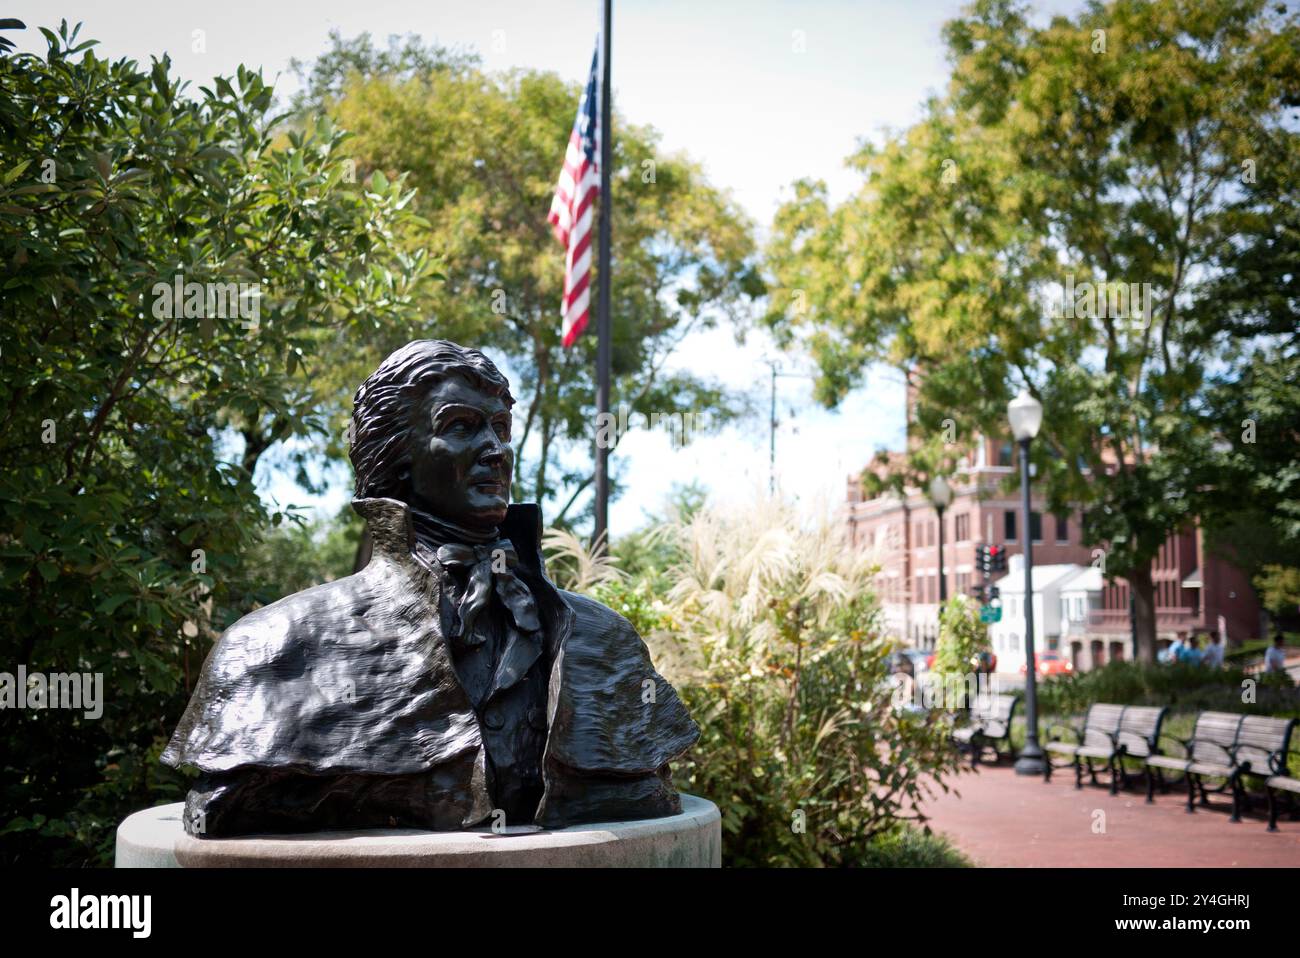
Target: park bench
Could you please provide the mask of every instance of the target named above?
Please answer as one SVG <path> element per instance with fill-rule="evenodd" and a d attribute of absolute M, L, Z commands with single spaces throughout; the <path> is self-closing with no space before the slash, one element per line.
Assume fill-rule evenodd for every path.
<path fill-rule="evenodd" d="M 954 731 L 953 738 L 959 749 L 970 753 L 973 766 L 978 765 L 983 752 L 987 747 L 993 750 L 995 763 L 1003 757 L 999 744 L 1005 744 L 1009 756 L 1012 719 L 1019 699 L 1017 695 L 1006 694 L 998 695 L 983 694 L 975 696 L 971 708 L 969 725 Z"/>
<path fill-rule="evenodd" d="M 1170 736 L 1164 736 L 1180 743 L 1185 754 L 1181 756 L 1161 754 L 1150 755 L 1146 760 L 1148 801 L 1153 801 L 1157 782 L 1163 792 L 1168 790 L 1163 775 L 1164 770 L 1182 772 L 1187 786 L 1187 811 L 1193 813 L 1198 791 L 1202 805 L 1210 805 L 1204 779 L 1221 778 L 1225 782 L 1213 791 L 1222 792 L 1230 788 L 1233 794 L 1232 821 L 1240 821 L 1241 789 L 1239 779 L 1242 772 L 1237 756 L 1241 730 L 1245 716 L 1233 713 L 1209 711 L 1198 714 L 1191 739 L 1183 740 Z"/>
<path fill-rule="evenodd" d="M 1167 708 L 1148 706 L 1126 706 L 1098 703 L 1089 707 L 1082 728 L 1056 724 L 1049 728 L 1044 767 L 1044 779 L 1049 782 L 1054 767 L 1074 767 L 1077 788 L 1082 788 L 1085 768 L 1093 785 L 1098 785 L 1096 761 L 1103 762 L 1110 775 L 1110 789 L 1113 794 L 1128 782 L 1128 775 L 1123 763 L 1125 757 L 1144 759 L 1156 752 L 1161 727 L 1167 712 Z M 1075 743 L 1052 737 L 1054 728 L 1074 734 Z M 1060 763 L 1053 762 L 1053 755 L 1063 756 L 1068 760 Z"/>
<path fill-rule="evenodd" d="M 1293 818 L 1297 811 L 1297 803 L 1294 796 L 1300 793 L 1300 780 L 1285 774 L 1272 776 L 1265 780 L 1265 786 L 1267 794 L 1269 819 L 1267 828 L 1271 831 L 1277 830 L 1278 803 L 1274 791 L 1286 792 L 1288 806 Z"/>
<path fill-rule="evenodd" d="M 1300 781 L 1290 776 L 1287 764 L 1291 737 L 1298 720 L 1261 716 L 1246 716 L 1243 720 L 1233 754 L 1240 768 L 1239 776 L 1249 776 L 1263 779 L 1268 805 L 1268 829 L 1273 832 L 1277 827 L 1278 804 L 1275 792 L 1285 792 L 1289 808 L 1294 812 L 1295 806 L 1294 794 L 1300 793 Z M 1243 789 L 1239 800 L 1244 805 L 1247 797 Z"/>

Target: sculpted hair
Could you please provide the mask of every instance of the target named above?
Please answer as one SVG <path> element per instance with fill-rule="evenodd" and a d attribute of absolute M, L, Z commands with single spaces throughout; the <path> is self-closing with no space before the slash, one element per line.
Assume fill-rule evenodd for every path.
<path fill-rule="evenodd" d="M 482 352 L 444 340 L 415 340 L 391 353 L 356 391 L 352 417 L 353 433 L 349 453 L 356 475 L 356 498 L 382 497 L 402 498 L 409 474 L 409 444 L 416 408 L 428 391 L 449 375 L 458 375 L 479 390 L 503 399 L 509 407 L 514 404 L 507 379 Z"/>

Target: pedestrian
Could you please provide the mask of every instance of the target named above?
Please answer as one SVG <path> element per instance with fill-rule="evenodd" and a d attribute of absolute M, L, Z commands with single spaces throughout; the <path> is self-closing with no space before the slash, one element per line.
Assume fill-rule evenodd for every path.
<path fill-rule="evenodd" d="M 1198 637 L 1195 633 L 1188 637 L 1187 642 L 1178 653 L 1176 661 L 1183 663 L 1196 665 L 1201 663 L 1203 658 L 1203 653 L 1198 646 Z"/>
<path fill-rule="evenodd" d="M 1225 648 L 1218 631 L 1210 631 L 1208 639 L 1208 644 L 1201 663 L 1212 669 L 1217 669 L 1223 667 Z"/>
<path fill-rule="evenodd" d="M 1264 660 L 1266 672 L 1285 672 L 1284 636 L 1280 631 L 1275 633 L 1272 646 L 1267 649 Z"/>
<path fill-rule="evenodd" d="M 1158 657 L 1159 661 L 1167 663 L 1177 662 L 1184 647 L 1184 638 L 1179 634 L 1173 641 Z"/>

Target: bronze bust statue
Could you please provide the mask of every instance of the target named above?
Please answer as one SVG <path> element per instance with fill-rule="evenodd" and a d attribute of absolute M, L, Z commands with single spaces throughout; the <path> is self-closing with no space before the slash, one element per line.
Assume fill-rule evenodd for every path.
<path fill-rule="evenodd" d="M 539 546 L 541 519 L 537 504 L 509 504 L 513 459 L 509 383 L 484 354 L 446 341 L 420 340 L 396 350 L 361 386 L 355 395 L 350 456 L 356 471 L 356 509 L 367 521 L 373 546 L 370 562 L 356 574 L 283 598 L 240 619 L 216 643 L 162 761 L 200 771 L 186 801 L 185 829 L 200 838 L 377 826 L 445 830 L 500 823 L 562 827 L 574 823 L 660 817 L 681 811 L 670 766 L 700 735 L 675 691 L 653 668 L 646 646 L 626 619 L 589 598 L 559 590 L 548 580 Z"/>

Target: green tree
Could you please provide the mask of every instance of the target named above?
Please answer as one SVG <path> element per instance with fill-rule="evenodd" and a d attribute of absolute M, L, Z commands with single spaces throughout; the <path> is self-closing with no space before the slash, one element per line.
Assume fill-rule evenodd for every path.
<path fill-rule="evenodd" d="M 919 388 L 918 427 L 905 469 L 910 477 L 946 470 L 966 446 L 947 443 L 941 420 L 953 419 L 961 436 L 1005 434 L 1005 401 L 1025 387 L 1045 404 L 1044 427 L 1035 446 L 1038 476 L 1054 510 L 1081 502 L 1089 543 L 1106 545 L 1106 573 L 1127 579 L 1136 601 L 1139 656 L 1153 660 L 1155 647 L 1153 560 L 1170 533 L 1217 509 L 1225 490 L 1213 450 L 1231 425 L 1215 416 L 1209 398 L 1217 372 L 1232 380 L 1264 325 L 1228 322 L 1240 311 L 1277 303 L 1278 275 L 1263 275 L 1248 292 L 1224 283 L 1225 251 L 1246 235 L 1242 226 L 1288 215 L 1278 183 L 1286 165 L 1247 162 L 1265 148 L 1295 154 L 1295 137 L 1282 126 L 1286 108 L 1296 102 L 1297 18 L 1257 0 L 1188 3 L 1177 0 L 1113 0 L 1035 28 L 1019 3 L 981 0 L 944 28 L 953 74 L 947 95 L 931 100 L 920 124 L 853 158 L 868 180 L 860 193 L 833 209 L 819 184 L 803 184 L 777 218 L 770 253 L 777 287 L 769 320 L 789 341 L 806 344 L 823 367 L 822 398 L 836 402 L 874 360 L 900 364 Z"/>
<path fill-rule="evenodd" d="M 473 341 L 505 359 L 518 400 L 515 497 L 556 504 L 547 521 L 566 526 L 585 513 L 595 433 L 594 378 L 595 336 L 583 336 L 572 350 L 561 348 L 559 315 L 564 254 L 545 220 L 581 90 L 552 74 L 524 71 L 491 75 L 435 49 L 422 55 L 413 40 L 378 57 L 365 38 L 347 42 L 335 37 L 334 46 L 314 71 L 315 104 L 357 135 L 351 146 L 360 171 L 406 172 L 420 192 L 414 205 L 427 223 L 410 241 L 440 251 L 447 279 L 422 302 L 428 318 L 426 334 Z M 708 185 L 697 165 L 683 157 L 663 155 L 652 129 L 630 125 L 615 113 L 613 150 L 613 409 L 625 404 L 638 424 L 647 413 L 694 413 L 700 431 L 719 427 L 745 409 L 744 403 L 708 378 L 668 369 L 667 362 L 683 337 L 721 322 L 743 322 L 747 302 L 763 290 L 752 262 L 751 226 L 729 197 Z M 365 340 L 333 366 L 340 379 L 338 415 L 343 416 L 356 375 L 392 344 Z"/>
<path fill-rule="evenodd" d="M 409 320 L 429 257 L 398 246 L 411 194 L 397 179 L 347 184 L 343 134 L 328 121 L 282 134 L 270 114 L 272 92 L 259 75 L 242 68 L 192 95 L 172 78 L 166 57 L 143 69 L 132 60 L 103 61 L 66 26 L 46 31 L 48 55 L 0 56 L 0 256 L 6 265 L 0 340 L 0 600 L 5 612 L 0 658 L 34 672 L 101 673 L 106 702 L 98 721 L 74 711 L 23 710 L 7 717 L 0 760 L 0 822 L 7 861 L 105 862 L 116 823 L 133 807 L 182 794 L 180 778 L 156 765 L 157 751 L 180 715 L 211 638 L 262 595 L 242 560 L 271 518 L 256 494 L 234 433 L 243 423 L 270 422 L 272 438 L 317 436 L 324 427 L 310 388 L 322 342 Z M 199 291 L 171 296 L 177 277 Z"/>

